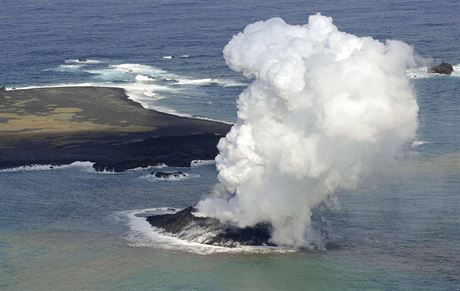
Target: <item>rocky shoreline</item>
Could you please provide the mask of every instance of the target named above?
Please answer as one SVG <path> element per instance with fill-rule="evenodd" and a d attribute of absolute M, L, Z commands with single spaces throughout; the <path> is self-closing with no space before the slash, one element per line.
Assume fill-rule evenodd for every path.
<path fill-rule="evenodd" d="M 113 171 L 118 172 L 134 168 L 151 166 L 164 163 L 170 166 L 189 167 L 192 160 L 211 160 L 218 154 L 216 144 L 229 130 L 231 125 L 223 123 L 177 116 L 143 108 L 140 104 L 128 99 L 123 89 L 102 87 L 56 87 L 46 88 L 5 91 L 0 92 L 0 169 L 40 164 L 61 165 L 79 161 L 87 161 L 94 162 L 94 168 L 99 171 Z"/>

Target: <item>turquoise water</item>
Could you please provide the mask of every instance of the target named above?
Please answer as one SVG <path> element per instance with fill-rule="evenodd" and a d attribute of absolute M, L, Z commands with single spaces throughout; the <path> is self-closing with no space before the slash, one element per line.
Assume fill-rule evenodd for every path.
<path fill-rule="evenodd" d="M 199 253 L 168 248 L 133 230 L 123 213 L 127 210 L 168 206 L 183 207 L 195 203 L 209 192 L 216 179 L 214 165 L 190 168 L 191 178 L 180 181 L 158 181 L 144 178 L 149 170 L 127 172 L 120 174 L 104 174 L 93 172 L 89 167 L 0 173 L 2 194 L 1 207 L 0 250 L 2 287 L 12 290 L 25 289 L 94 289 L 101 290 L 122 289 L 149 290 L 153 289 L 214 290 L 328 290 L 361 289 L 454 290 L 460 281 L 458 270 L 460 233 L 458 227 L 460 222 L 457 192 L 459 185 L 458 162 L 452 155 L 443 155 L 433 158 L 419 158 L 407 160 L 370 174 L 355 192 L 340 193 L 341 209 L 332 210 L 319 210 L 317 215 L 321 217 L 329 236 L 327 250 L 261 254 L 253 253 Z"/>
<path fill-rule="evenodd" d="M 150 171 L 136 171 L 119 174 L 98 174 L 85 167 L 63 169 L 1 173 L 2 198 L 1 204 L 1 283 L 7 289 L 77 289 L 84 288 L 101 290 L 120 289 L 247 290 L 342 289 L 439 289 L 452 290 L 458 287 L 459 222 L 457 197 L 458 183 L 458 165 L 451 155 L 433 158 L 412 160 L 375 173 L 354 192 L 341 193 L 341 210 L 321 211 L 329 237 L 328 250 L 300 251 L 291 253 L 247 254 L 220 253 L 204 255 L 178 250 L 167 250 L 155 246 L 153 241 L 132 239 L 136 234 L 119 215 L 123 210 L 170 206 L 183 207 L 194 203 L 210 190 L 216 176 L 213 165 L 192 168 L 188 171 L 196 176 L 187 180 L 164 182 L 142 178 Z"/>
<path fill-rule="evenodd" d="M 52 170 L 27 170 L 0 172 L 0 289 L 11 290 L 177 290 L 394 290 L 460 290 L 460 105 L 458 76 L 426 76 L 412 81 L 420 109 L 417 141 L 400 161 L 366 174 L 356 191 L 339 193 L 339 207 L 333 210 L 316 209 L 315 221 L 328 236 L 327 249 L 278 253 L 229 253 L 181 247 L 172 248 L 152 237 L 147 225 L 131 214 L 158 207 L 184 207 L 194 204 L 209 193 L 216 181 L 216 171 L 213 165 L 181 169 L 190 173 L 190 179 L 163 182 L 145 178 L 151 170 L 130 171 L 122 174 L 94 173 L 88 164 Z M 131 90 L 131 96 L 146 106 L 190 115 L 229 121 L 235 120 L 235 99 L 248 81 L 226 68 L 221 52 L 228 40 L 248 23 L 279 15 L 291 23 L 305 23 L 308 15 L 319 11 L 333 17 L 339 29 L 359 35 L 370 35 L 379 39 L 396 38 L 412 44 L 422 56 L 459 64 L 459 1 L 388 1 L 350 1 L 338 3 L 314 1 L 232 1 L 224 3 L 213 1 L 117 1 L 43 1 L 13 0 L 4 2 L 0 18 L 0 78 L 6 86 L 34 86 L 71 84 L 118 85 Z M 72 61 L 80 56 L 94 61 L 87 65 Z"/>

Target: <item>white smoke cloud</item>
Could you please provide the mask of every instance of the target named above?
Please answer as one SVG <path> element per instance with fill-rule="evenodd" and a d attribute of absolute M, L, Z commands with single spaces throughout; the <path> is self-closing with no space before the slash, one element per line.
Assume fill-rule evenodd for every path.
<path fill-rule="evenodd" d="M 310 16 L 306 25 L 289 25 L 279 18 L 274 18 L 249 25 L 229 42 L 224 50 L 224 57 L 229 67 L 255 80 L 238 98 L 238 120 L 229 133 L 217 144 L 220 152 L 216 159 L 219 183 L 213 196 L 199 202 L 197 215 L 215 217 L 224 222 L 234 223 L 241 227 L 252 226 L 260 222 L 270 222 L 273 226 L 272 241 L 280 245 L 307 246 L 315 243 L 316 237 L 311 225 L 311 210 L 332 195 L 338 189 L 353 189 L 356 185 L 360 174 L 375 163 L 393 157 L 403 145 L 415 137 L 418 107 L 406 75 L 406 68 L 417 65 L 412 47 L 400 41 L 389 40 L 383 43 L 368 37 L 360 37 L 339 31 L 330 18 L 319 14 Z"/>

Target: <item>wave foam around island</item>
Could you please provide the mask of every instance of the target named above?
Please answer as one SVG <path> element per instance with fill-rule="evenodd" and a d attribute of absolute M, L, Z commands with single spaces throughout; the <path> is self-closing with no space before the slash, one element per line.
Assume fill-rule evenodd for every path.
<path fill-rule="evenodd" d="M 428 68 L 427 66 L 423 66 L 407 70 L 406 73 L 407 77 L 411 78 L 412 79 L 423 79 L 437 77 L 460 77 L 460 64 L 456 64 L 458 65 L 453 65 L 453 71 L 451 75 L 446 75 L 435 73 L 430 73 L 428 72 Z"/>
<path fill-rule="evenodd" d="M 68 64 L 98 64 L 102 63 L 102 61 L 94 59 L 68 59 L 70 60 L 65 60 L 65 63 Z"/>
<path fill-rule="evenodd" d="M 172 175 L 166 178 L 159 178 L 154 175 L 151 173 L 139 177 L 139 179 L 141 179 L 153 182 L 176 182 L 190 179 L 194 178 L 198 178 L 201 176 L 197 174 L 185 173 L 180 173 L 182 174 L 178 176 Z"/>
<path fill-rule="evenodd" d="M 114 219 L 125 222 L 129 229 L 124 238 L 125 238 L 129 246 L 136 247 L 148 247 L 165 249 L 170 250 L 184 251 L 201 255 L 224 254 L 259 253 L 259 254 L 270 253 L 284 253 L 297 251 L 297 249 L 290 249 L 281 247 L 265 246 L 247 246 L 229 247 L 209 245 L 193 241 L 184 240 L 166 233 L 160 229 L 152 226 L 146 221 L 146 217 L 150 215 L 172 214 L 182 209 L 166 207 L 159 208 L 139 209 L 116 212 L 114 215 Z"/>

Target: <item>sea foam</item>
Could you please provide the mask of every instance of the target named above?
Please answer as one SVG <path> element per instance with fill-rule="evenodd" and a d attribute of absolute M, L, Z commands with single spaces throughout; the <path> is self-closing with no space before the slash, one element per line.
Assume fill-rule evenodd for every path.
<path fill-rule="evenodd" d="M 194 167 L 199 167 L 204 166 L 215 165 L 216 163 L 216 161 L 214 160 L 192 160 L 191 165 L 189 166 Z"/>
<path fill-rule="evenodd" d="M 94 163 L 86 161 L 79 161 L 69 164 L 62 165 L 40 164 L 36 164 L 11 168 L 4 169 L 0 170 L 0 172 L 20 172 L 25 171 L 23 172 L 32 171 L 42 171 L 57 170 L 77 168 L 89 171 L 95 171 L 93 167 Z"/>
<path fill-rule="evenodd" d="M 199 178 L 200 176 L 199 174 L 185 173 L 182 175 L 178 177 L 174 176 L 173 175 L 167 178 L 159 178 L 154 175 L 150 173 L 139 177 L 139 179 L 147 180 L 153 182 L 176 182 L 190 179 L 195 178 Z"/>
<path fill-rule="evenodd" d="M 412 79 L 423 79 L 437 77 L 460 77 L 460 64 L 456 64 L 458 65 L 453 65 L 453 69 L 454 69 L 451 75 L 447 75 L 434 73 L 430 73 L 428 72 L 428 68 L 427 66 L 423 66 L 410 69 L 406 71 L 407 76 Z"/>
<path fill-rule="evenodd" d="M 278 247 L 268 246 L 245 246 L 231 247 L 216 246 L 204 244 L 194 241 L 190 241 L 178 238 L 150 225 L 146 220 L 147 216 L 151 215 L 172 214 L 182 209 L 167 207 L 162 207 L 158 208 L 139 209 L 116 212 L 113 216 L 116 220 L 125 222 L 129 229 L 125 236 L 129 246 L 138 247 L 149 247 L 183 251 L 189 252 L 202 255 L 208 255 L 222 253 L 279 253 L 294 252 L 298 249 Z M 200 239 L 195 237 L 196 241 Z"/>

